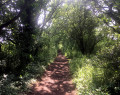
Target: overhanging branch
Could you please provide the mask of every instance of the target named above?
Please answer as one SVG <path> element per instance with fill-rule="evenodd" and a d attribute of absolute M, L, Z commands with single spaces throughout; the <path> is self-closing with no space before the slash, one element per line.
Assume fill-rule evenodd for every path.
<path fill-rule="evenodd" d="M 12 23 L 19 18 L 22 12 L 22 11 L 18 13 L 19 14 L 7 22 L 3 24 L 0 25 L 0 30 L 1 30 L 5 27 L 6 27 L 10 24 Z"/>
<path fill-rule="evenodd" d="M 14 17 L 10 20 L 0 25 L 0 34 L 1 36 L 2 29 L 6 27 L 12 23 L 19 18 L 26 7 L 25 4 L 24 4 L 20 12 Z"/>
<path fill-rule="evenodd" d="M 10 0 L 9 0 L 4 3 L 0 5 L 0 8 L 7 4 L 8 3 L 12 1 Z"/>

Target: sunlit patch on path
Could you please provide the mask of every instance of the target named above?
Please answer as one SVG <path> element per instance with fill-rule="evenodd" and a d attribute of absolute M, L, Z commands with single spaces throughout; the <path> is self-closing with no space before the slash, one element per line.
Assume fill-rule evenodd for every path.
<path fill-rule="evenodd" d="M 41 81 L 37 81 L 34 85 L 33 83 L 32 91 L 27 94 L 28 95 L 76 95 L 75 87 L 72 83 L 70 74 L 69 70 L 68 59 L 67 61 L 66 57 L 61 54 L 59 54 L 55 59 L 55 60 L 47 69 L 44 74 L 44 76 L 43 76 Z"/>

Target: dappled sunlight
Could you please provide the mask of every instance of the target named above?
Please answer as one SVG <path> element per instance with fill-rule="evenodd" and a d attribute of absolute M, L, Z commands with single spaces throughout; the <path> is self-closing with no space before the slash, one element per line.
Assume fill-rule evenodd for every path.
<path fill-rule="evenodd" d="M 37 80 L 35 79 L 31 79 L 26 83 L 28 88 L 31 88 L 33 84 L 37 83 Z"/>
<path fill-rule="evenodd" d="M 78 91 L 78 94 L 81 95 L 87 95 L 88 93 L 91 94 L 98 95 L 102 93 L 104 94 L 102 95 L 108 95 L 108 94 L 104 92 L 103 93 L 101 88 L 102 82 L 104 79 L 104 75 L 103 68 L 97 68 L 93 66 L 93 60 L 90 59 L 85 56 L 81 57 L 83 58 L 77 59 L 77 58 L 71 61 L 70 65 L 70 69 L 73 74 L 73 82 L 76 83 L 76 87 Z"/>
<path fill-rule="evenodd" d="M 120 0 L 0 0 L 0 95 L 119 95 L 120 93 Z"/>
<path fill-rule="evenodd" d="M 42 78 L 41 77 L 41 81 L 37 81 L 37 82 L 32 84 L 34 85 L 31 88 L 31 92 L 27 92 L 29 93 L 26 95 L 40 95 L 38 94 L 43 95 L 76 95 L 75 85 L 72 83 L 70 74 L 69 69 L 68 61 L 64 55 L 60 54 L 55 58 L 55 59 L 54 63 L 51 63 L 51 65 L 49 65 L 44 74 Z"/>

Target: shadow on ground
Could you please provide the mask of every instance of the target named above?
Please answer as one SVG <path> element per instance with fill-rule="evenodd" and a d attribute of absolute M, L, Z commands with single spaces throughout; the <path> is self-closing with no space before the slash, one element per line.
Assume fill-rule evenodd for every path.
<path fill-rule="evenodd" d="M 32 85 L 34 86 L 31 88 L 31 92 L 27 93 L 27 95 L 76 95 L 75 86 L 76 85 L 72 84 L 71 78 L 69 70 L 68 59 L 67 61 L 66 57 L 61 54 L 59 54 L 55 59 L 55 60 L 47 69 L 44 74 L 44 77 L 43 75 L 41 82 L 38 78 L 39 81 Z"/>

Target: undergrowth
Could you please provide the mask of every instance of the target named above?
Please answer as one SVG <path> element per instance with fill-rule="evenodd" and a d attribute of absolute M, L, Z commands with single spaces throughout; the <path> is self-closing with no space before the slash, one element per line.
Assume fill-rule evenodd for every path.
<path fill-rule="evenodd" d="M 110 45 L 112 46 L 107 46 L 98 51 L 96 54 L 92 55 L 82 55 L 74 57 L 73 58 L 70 62 L 70 68 L 71 72 L 73 75 L 73 81 L 76 85 L 76 87 L 78 91 L 78 95 L 119 95 L 120 91 L 120 57 L 120 50 L 118 46 L 119 45 Z"/>
<path fill-rule="evenodd" d="M 13 74 L 12 73 L 6 74 L 1 75 L 0 78 L 0 95 L 22 95 L 20 94 L 24 95 L 27 91 L 28 92 L 32 91 L 29 89 L 32 87 L 32 83 L 33 84 L 38 80 L 36 79 L 40 79 L 43 74 L 43 73 L 47 67 L 52 61 L 53 63 L 53 60 L 55 56 L 54 55 L 52 56 L 47 60 L 46 58 L 46 61 L 40 62 L 30 63 L 27 67 L 24 75 L 19 75 L 21 76 L 17 77 Z"/>
<path fill-rule="evenodd" d="M 99 68 L 94 65 L 95 61 L 91 60 L 93 59 L 93 57 L 89 57 L 84 56 L 76 58 L 75 58 L 70 61 L 70 68 L 71 72 L 73 75 L 73 81 L 76 85 L 76 87 L 78 91 L 78 95 L 109 95 L 107 91 L 107 86 L 104 79 L 104 70 L 103 68 Z"/>
<path fill-rule="evenodd" d="M 22 76 L 21 74 L 19 77 L 15 77 L 15 75 L 13 74 L 3 74 L 0 78 L 1 82 L 0 80 L 0 95 L 19 95 L 19 93 L 23 93 L 29 90 L 29 85 L 33 83 L 32 82 L 36 80 L 37 78 L 41 76 L 45 69 L 47 65 L 41 64 L 43 65 L 39 64 L 35 64 L 31 63 L 32 64 L 29 64 L 26 70 L 26 71 L 25 75 Z"/>

